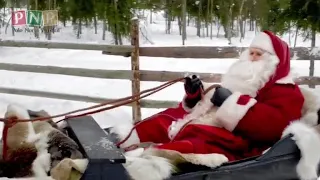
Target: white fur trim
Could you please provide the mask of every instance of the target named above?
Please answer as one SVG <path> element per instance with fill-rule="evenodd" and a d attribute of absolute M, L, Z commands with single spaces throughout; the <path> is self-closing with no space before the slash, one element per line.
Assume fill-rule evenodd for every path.
<path fill-rule="evenodd" d="M 213 126 L 218 127 L 222 127 L 216 119 L 216 113 L 217 107 L 214 106 L 210 100 L 214 92 L 214 90 L 212 90 L 204 96 L 202 100 L 197 103 L 190 113 L 183 117 L 182 119 L 178 119 L 177 121 L 173 121 L 171 125 L 169 126 L 168 131 L 168 136 L 171 140 L 182 130 L 180 129 L 192 120 L 191 124 L 199 124 Z"/>
<path fill-rule="evenodd" d="M 276 81 L 276 84 L 295 84 L 294 79 L 291 73 L 289 73 L 289 75 L 282 78 Z"/>
<path fill-rule="evenodd" d="M 124 155 L 130 157 L 138 157 L 142 155 L 144 151 L 144 148 L 139 148 L 129 151 L 125 152 Z"/>
<path fill-rule="evenodd" d="M 283 136 L 285 136 L 289 134 L 293 134 L 292 140 L 293 139 L 294 140 L 301 152 L 301 157 L 299 162 L 296 168 L 297 173 L 301 180 L 306 180 L 317 179 L 317 175 L 318 165 L 320 161 L 320 137 L 317 131 L 313 128 L 309 126 L 301 121 L 296 121 L 292 123 L 283 131 Z"/>
<path fill-rule="evenodd" d="M 301 87 L 300 88 L 301 92 L 304 98 L 304 103 L 302 109 L 302 116 L 301 121 L 311 126 L 317 125 L 318 121 L 318 116 L 317 112 L 320 108 L 320 104 L 318 98 L 315 93 L 308 89 Z"/>
<path fill-rule="evenodd" d="M 117 125 L 111 128 L 110 133 L 115 133 L 121 141 L 125 139 L 129 134 L 131 130 L 133 127 L 133 125 L 128 123 L 129 124 L 125 124 Z M 140 143 L 140 140 L 137 133 L 136 129 L 134 129 L 131 135 L 124 143 L 119 146 L 122 148 L 124 148 L 134 144 Z"/>
<path fill-rule="evenodd" d="M 87 167 L 89 160 L 87 159 L 72 159 L 73 163 L 77 166 L 77 170 L 81 173 L 84 173 Z"/>
<path fill-rule="evenodd" d="M 161 180 L 170 178 L 173 171 L 173 167 L 169 160 L 164 158 L 150 155 L 145 155 L 141 157 L 134 157 L 126 156 L 126 162 L 124 166 L 129 174 L 133 180 Z"/>
<path fill-rule="evenodd" d="M 264 154 L 270 150 L 272 148 L 269 148 L 265 150 L 261 153 Z"/>
<path fill-rule="evenodd" d="M 238 92 L 234 92 L 231 96 L 229 96 L 218 110 L 217 109 L 216 115 L 217 119 L 221 124 L 224 128 L 230 131 L 233 131 L 235 127 L 236 127 L 238 123 L 244 116 L 251 107 L 256 104 L 257 101 L 253 98 L 252 97 L 246 105 L 241 105 L 237 104 L 237 102 L 239 98 L 242 94 Z"/>
<path fill-rule="evenodd" d="M 264 50 L 274 55 L 276 54 L 274 49 L 273 46 L 272 42 L 268 34 L 264 33 L 265 32 L 261 32 L 257 35 L 256 35 L 252 42 L 251 41 L 250 47 L 257 48 Z"/>
<path fill-rule="evenodd" d="M 220 166 L 225 163 L 228 162 L 228 159 L 225 155 L 221 154 L 214 153 L 208 154 L 195 154 L 191 153 L 189 154 L 182 154 L 185 159 L 189 162 L 193 164 L 206 166 L 212 168 L 214 168 Z"/>
<path fill-rule="evenodd" d="M 48 141 L 49 141 L 48 137 L 49 131 L 45 131 L 38 134 L 36 134 L 40 136 L 40 138 L 36 140 L 35 145 L 35 146 L 37 150 L 37 156 L 33 163 L 32 164 L 32 169 L 34 173 L 35 177 L 43 178 L 47 177 L 47 172 L 49 172 L 51 167 L 51 154 L 47 152 L 48 145 Z"/>
<path fill-rule="evenodd" d="M 181 128 L 185 126 L 190 121 L 187 117 L 186 119 L 180 119 L 177 121 L 172 121 L 172 122 L 168 129 L 168 135 L 169 139 L 173 140 L 176 135 L 180 132 Z"/>

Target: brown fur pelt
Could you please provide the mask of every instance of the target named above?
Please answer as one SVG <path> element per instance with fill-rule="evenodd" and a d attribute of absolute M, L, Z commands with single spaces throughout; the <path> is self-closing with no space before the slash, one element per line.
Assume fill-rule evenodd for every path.
<path fill-rule="evenodd" d="M 7 153 L 6 160 L 2 159 L 3 147 L 3 142 L 2 140 L 1 145 L 0 176 L 3 177 L 10 177 L 8 178 L 17 177 L 27 177 L 33 175 L 32 168 L 32 164 L 37 156 L 37 150 L 33 143 L 26 141 L 29 133 L 28 125 L 29 127 L 30 123 L 22 122 L 18 122 L 8 129 L 7 138 Z M 5 117 L 7 118 L 28 119 L 29 117 L 27 113 L 18 113 L 20 109 L 9 105 L 6 114 L 5 112 Z"/>
<path fill-rule="evenodd" d="M 19 177 L 29 177 L 33 176 L 32 168 L 32 164 L 35 159 L 37 156 L 37 150 L 33 147 L 29 148 L 25 147 L 26 148 L 21 148 L 14 150 L 10 150 L 8 153 L 8 160 L 4 161 L 5 160 L 0 160 L 0 177 L 16 178 Z"/>
<path fill-rule="evenodd" d="M 0 167 L 0 177 L 16 178 L 19 177 L 29 177 L 34 176 L 32 165 L 38 154 L 37 150 L 34 144 L 27 141 L 28 135 L 30 128 L 30 123 L 26 122 L 18 122 L 8 129 L 7 142 L 8 149 L 6 161 L 2 159 L 2 150 L 3 146 L 2 141 L 0 148 L 1 152 Z M 83 158 L 78 146 L 74 141 L 58 129 L 57 125 L 52 121 L 54 120 L 50 119 L 46 121 L 36 121 L 31 124 L 36 134 L 43 132 L 49 132 L 43 135 L 47 134 L 48 144 L 47 150 L 50 155 L 51 159 L 51 168 L 53 167 L 65 158 L 78 159 Z M 39 111 L 32 111 L 22 110 L 22 115 L 17 113 L 21 113 L 21 109 L 17 110 L 6 111 L 5 117 L 16 117 L 19 119 L 24 119 L 40 117 L 46 117 L 51 116 L 43 110 Z"/>
<path fill-rule="evenodd" d="M 48 146 L 48 151 L 51 155 L 51 167 L 55 167 L 62 159 L 67 158 L 75 159 L 79 159 L 83 158 L 83 154 L 79 151 L 79 147 L 76 142 L 59 130 L 58 127 L 55 122 L 54 123 L 52 119 L 50 119 L 46 121 L 39 121 L 33 122 L 33 126 L 36 132 L 37 133 L 41 131 L 47 130 L 51 132 L 48 135 L 48 139 L 49 139 L 48 143 L 49 147 Z M 28 110 L 28 113 L 33 115 L 35 117 L 47 117 L 51 116 L 47 112 L 43 110 L 39 111 L 34 111 Z"/>
<path fill-rule="evenodd" d="M 37 111 L 29 110 L 28 109 L 28 113 L 31 118 L 46 117 L 50 117 L 50 114 L 44 110 Z M 51 118 L 45 121 L 48 122 L 52 127 L 57 128 L 59 127 L 57 125 Z"/>
<path fill-rule="evenodd" d="M 75 159 L 79 159 L 83 158 L 83 156 L 79 149 L 79 147 L 76 142 L 71 139 L 61 132 L 57 130 L 56 130 L 49 132 L 49 140 L 48 145 L 49 143 L 48 151 L 51 155 L 52 167 L 55 167 L 59 162 L 65 158 Z"/>

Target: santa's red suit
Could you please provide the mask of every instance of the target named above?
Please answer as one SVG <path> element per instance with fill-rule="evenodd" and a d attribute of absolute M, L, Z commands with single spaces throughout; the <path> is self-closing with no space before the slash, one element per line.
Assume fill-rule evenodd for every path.
<path fill-rule="evenodd" d="M 182 153 L 203 154 L 202 155 L 215 153 L 225 155 L 229 161 L 237 160 L 261 154 L 263 151 L 271 146 L 280 139 L 283 131 L 291 122 L 301 118 L 304 99 L 299 87 L 295 84 L 290 74 L 290 52 L 287 44 L 269 31 L 265 31 L 257 35 L 249 47 L 261 49 L 263 53 L 260 60 L 256 62 L 250 61 L 250 54 L 249 50 L 244 51 L 240 56 L 240 60 L 234 63 L 223 77 L 221 82 L 221 86 L 230 90 L 232 93 L 214 113 L 210 115 L 203 114 L 203 109 L 202 105 L 208 103 L 213 94 L 214 89 L 208 92 L 197 105 L 190 109 L 185 104 L 186 95 L 181 103 L 177 107 L 167 109 L 136 124 L 136 128 L 128 139 L 120 147 L 124 147 L 143 142 L 150 142 L 159 143 L 155 148 L 174 150 Z M 189 114 L 193 114 L 193 118 L 206 118 L 205 121 L 211 120 L 216 122 L 212 125 L 197 123 L 190 123 L 183 127 L 178 127 L 179 131 L 172 136 L 170 131 L 176 130 L 173 126 L 184 120 Z M 117 134 L 122 141 L 128 134 L 133 126 L 123 125 L 112 128 L 112 132 Z M 211 85 L 203 82 L 204 90 Z"/>

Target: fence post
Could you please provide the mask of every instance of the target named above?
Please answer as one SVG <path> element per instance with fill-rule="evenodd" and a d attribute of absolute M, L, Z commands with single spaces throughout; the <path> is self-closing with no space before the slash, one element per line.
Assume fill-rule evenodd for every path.
<path fill-rule="evenodd" d="M 131 36 L 131 44 L 134 48 L 131 54 L 131 69 L 133 74 L 132 87 L 132 94 L 135 94 L 140 93 L 140 82 L 139 63 L 139 22 L 138 18 L 134 18 L 132 19 Z M 132 109 L 133 121 L 136 122 L 141 121 L 141 105 L 139 100 L 138 100 L 136 101 L 135 101 L 132 107 Z"/>

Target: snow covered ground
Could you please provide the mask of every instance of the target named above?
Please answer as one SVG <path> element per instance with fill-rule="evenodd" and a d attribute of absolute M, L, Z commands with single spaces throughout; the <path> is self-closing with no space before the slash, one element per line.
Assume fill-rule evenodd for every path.
<path fill-rule="evenodd" d="M 56 75 L 51 75 L 32 73 L 5 71 L 0 71 L 0 87 L 18 87 L 28 89 L 40 90 L 65 93 L 112 98 L 120 98 L 131 94 L 131 85 L 129 81 L 123 80 L 112 80 Z M 47 49 L 23 48 L 14 48 L 0 47 L 0 62 L 23 64 L 46 65 L 65 67 L 75 67 L 93 69 L 130 70 L 130 58 L 102 55 L 100 51 L 86 51 Z M 227 69 L 236 59 L 184 59 L 162 58 L 140 57 L 140 68 L 144 70 L 160 70 L 188 72 L 186 71 L 224 73 Z M 79 102 L 22 96 L 0 94 L 0 116 L 2 116 L 6 108 L 7 104 L 12 103 L 21 105 L 34 110 L 44 109 L 50 113 L 55 114 L 86 107 L 94 104 L 83 102 Z M 152 46 L 181 46 L 181 36 L 179 36 L 179 30 L 176 22 L 174 22 L 171 34 L 165 34 L 165 23 L 163 17 L 159 14 L 153 14 L 154 24 L 144 23 L 143 28 L 149 39 L 154 43 Z M 52 41 L 68 41 L 79 42 L 102 43 L 109 44 L 113 41 L 109 33 L 105 41 L 101 41 L 102 33 L 102 29 L 101 24 L 98 28 L 98 34 L 94 34 L 94 27 L 83 28 L 83 33 L 80 40 L 76 38 L 76 34 L 70 25 L 53 34 Z M 119 107 L 119 108 L 105 112 L 93 115 L 101 127 L 105 127 L 131 120 L 131 107 Z M 188 37 L 186 44 L 196 46 L 228 46 L 228 41 L 224 38 L 200 38 L 196 36 L 196 30 L 192 25 L 187 28 Z M 170 87 L 148 98 L 149 99 L 181 100 L 183 93 L 183 88 L 181 83 Z M 6 35 L 3 27 L 1 30 L 0 39 L 33 40 L 34 38 L 33 33 L 23 32 L 16 33 L 14 37 L 11 34 L 11 28 L 9 28 Z M 300 75 L 308 75 L 309 67 L 309 61 L 291 61 L 292 69 Z M 246 37 L 241 44 L 238 38 L 232 38 L 233 46 L 248 46 L 251 40 L 254 36 L 255 32 L 247 32 Z M 141 82 L 142 89 L 151 88 L 162 83 L 156 82 Z M 162 109 L 142 109 L 143 117 L 146 117 Z M 302 37 L 299 36 L 297 46 L 310 46 L 310 41 L 302 42 Z M 315 61 L 315 75 L 320 77 L 319 61 Z M 147 41 L 141 40 L 143 46 L 151 46 Z M 288 34 L 282 38 L 289 43 Z M 40 40 L 45 40 L 44 34 L 41 34 Z M 217 28 L 214 28 L 214 35 L 217 35 Z M 320 41 L 318 41 L 316 46 L 320 46 Z M 222 36 L 223 32 L 221 27 L 220 33 Z M 320 39 L 319 34 L 316 39 Z M 293 36 L 290 41 L 293 42 Z"/>

